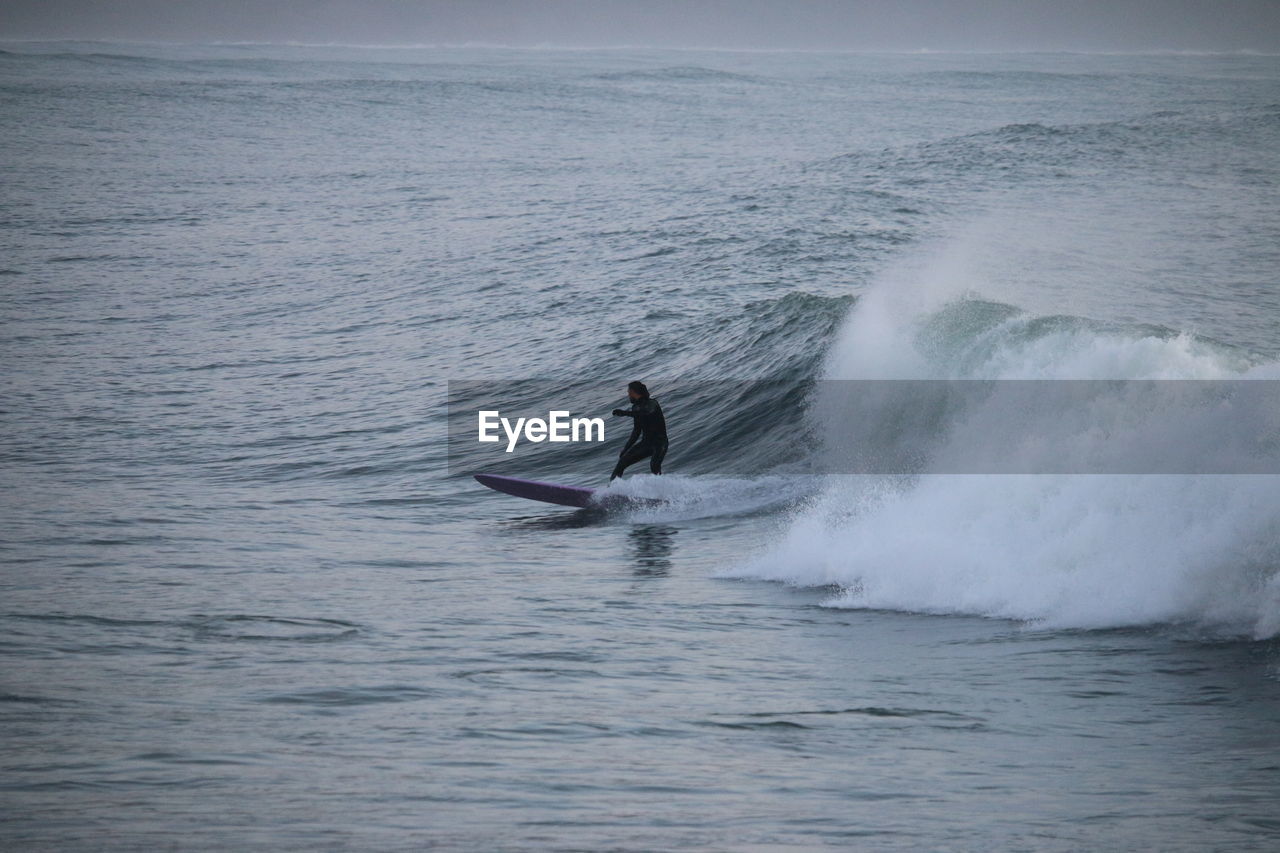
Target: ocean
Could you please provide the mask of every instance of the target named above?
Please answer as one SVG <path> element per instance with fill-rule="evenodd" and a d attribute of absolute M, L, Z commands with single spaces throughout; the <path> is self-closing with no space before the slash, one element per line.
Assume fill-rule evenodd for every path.
<path fill-rule="evenodd" d="M 850 440 L 840 418 L 824 420 L 814 392 L 846 379 L 1280 380 L 1280 57 L 1259 55 L 895 54 L 11 42 L 0 46 L 0 317 L 0 625 L 0 841 L 9 850 L 1229 850 L 1276 850 L 1280 833 L 1280 479 L 1275 474 L 946 474 L 884 477 L 831 473 L 814 462 Z M 631 379 L 645 380 L 665 409 L 672 442 L 660 479 L 636 465 L 617 491 L 662 500 L 599 513 L 532 503 L 486 490 L 469 476 L 493 459 L 449 440 L 450 389 L 506 388 L 506 407 L 609 417 Z M 603 488 L 625 435 L 613 419 L 605 442 L 514 453 L 500 473 Z M 1071 412 L 1030 411 L 1045 425 Z"/>

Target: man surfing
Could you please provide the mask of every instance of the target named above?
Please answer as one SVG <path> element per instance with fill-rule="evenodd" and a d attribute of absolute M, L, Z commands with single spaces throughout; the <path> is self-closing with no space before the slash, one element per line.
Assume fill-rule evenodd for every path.
<path fill-rule="evenodd" d="M 630 417 L 634 419 L 632 432 L 620 454 L 618 462 L 610 477 L 610 482 L 622 475 L 625 468 L 646 458 L 650 458 L 650 471 L 656 475 L 661 474 L 661 465 L 668 446 L 665 418 L 657 400 L 651 397 L 645 384 L 639 381 L 633 381 L 628 384 L 627 393 L 631 403 L 631 409 L 614 409 L 612 415 L 620 417 Z"/>

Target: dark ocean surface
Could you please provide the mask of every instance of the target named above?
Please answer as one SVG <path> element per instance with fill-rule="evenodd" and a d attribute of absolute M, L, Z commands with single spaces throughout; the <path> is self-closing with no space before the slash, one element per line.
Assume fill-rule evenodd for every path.
<path fill-rule="evenodd" d="M 909 55 L 6 43 L 0 53 L 0 656 L 0 845 L 12 850 L 240 849 L 675 850 L 1275 850 L 1280 843 L 1280 487 L 1275 476 L 822 476 L 811 462 L 841 447 L 842 428 L 809 393 L 824 378 L 1280 379 L 1280 58 L 1242 55 Z M 604 513 L 530 503 L 485 490 L 468 476 L 491 457 L 446 452 L 448 382 L 539 379 L 514 408 L 606 416 L 638 377 L 663 401 L 672 436 L 663 478 L 634 474 L 619 491 L 667 500 Z M 506 473 L 602 487 L 625 433 L 610 421 L 607 443 L 515 453 Z M 1047 425 L 1070 412 L 1029 411 Z"/>

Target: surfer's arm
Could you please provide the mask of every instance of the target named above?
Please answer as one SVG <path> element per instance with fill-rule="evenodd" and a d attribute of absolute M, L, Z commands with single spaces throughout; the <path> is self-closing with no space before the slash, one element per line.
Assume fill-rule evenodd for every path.
<path fill-rule="evenodd" d="M 634 425 L 631 433 L 625 445 L 620 453 L 622 455 L 629 451 L 637 441 L 641 432 L 641 427 L 639 421 L 637 420 Z"/>

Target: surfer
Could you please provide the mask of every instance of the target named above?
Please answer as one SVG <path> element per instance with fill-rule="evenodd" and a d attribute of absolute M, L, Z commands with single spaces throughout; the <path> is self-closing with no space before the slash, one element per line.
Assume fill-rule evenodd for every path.
<path fill-rule="evenodd" d="M 661 465 L 668 446 L 665 418 L 657 400 L 651 397 L 645 384 L 639 381 L 633 381 L 628 384 L 627 393 L 631 403 L 631 409 L 614 409 L 612 415 L 620 417 L 630 417 L 634 419 L 634 425 L 629 438 L 619 456 L 619 460 L 610 477 L 610 481 L 621 476 L 625 468 L 646 458 L 650 458 L 650 471 L 656 475 L 661 474 Z"/>

